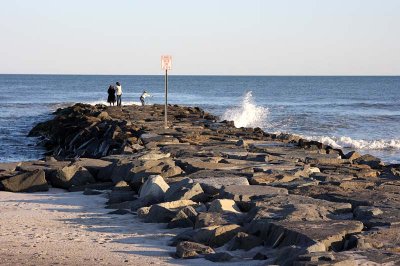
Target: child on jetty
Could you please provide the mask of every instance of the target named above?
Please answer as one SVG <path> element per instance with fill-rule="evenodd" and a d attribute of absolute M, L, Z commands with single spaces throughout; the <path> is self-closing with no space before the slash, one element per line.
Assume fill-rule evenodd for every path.
<path fill-rule="evenodd" d="M 141 96 L 140 95 L 140 100 L 142 104 L 143 107 L 145 104 L 145 98 L 148 97 L 153 97 L 144 90 Z"/>

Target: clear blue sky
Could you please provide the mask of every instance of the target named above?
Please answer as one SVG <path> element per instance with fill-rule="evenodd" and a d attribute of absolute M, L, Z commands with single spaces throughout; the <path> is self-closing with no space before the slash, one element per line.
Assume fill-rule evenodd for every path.
<path fill-rule="evenodd" d="M 117 0 L 0 0 L 0 73 L 133 74 L 160 74 L 160 54 L 169 54 L 173 55 L 173 74 L 276 75 L 400 75 L 400 0 L 394 0 L 247 0 L 204 0 L 200 1 L 180 0 Z"/>

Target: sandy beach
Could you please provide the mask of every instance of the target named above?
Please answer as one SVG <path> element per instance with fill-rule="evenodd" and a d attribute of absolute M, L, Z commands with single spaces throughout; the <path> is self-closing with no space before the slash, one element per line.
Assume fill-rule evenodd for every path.
<path fill-rule="evenodd" d="M 86 265 L 146 265 L 150 264 L 159 265 L 170 265 L 175 264 L 169 254 L 175 248 L 167 246 L 167 242 L 174 232 L 170 230 L 163 230 L 161 225 L 140 223 L 132 214 L 120 215 L 106 214 L 112 210 L 102 208 L 107 200 L 103 195 L 85 196 L 80 192 L 71 193 L 58 189 L 51 189 L 48 193 L 22 194 L 0 192 L 0 206 L 1 210 L 0 225 L 0 240 L 1 244 L 0 259 L 0 265 L 76 265 L 84 263 Z"/>
<path fill-rule="evenodd" d="M 0 192 L 0 207 L 1 211 L 0 220 L 0 265 L 140 265 L 219 265 L 200 258 L 183 261 L 172 258 L 170 254 L 175 253 L 175 247 L 168 246 L 168 241 L 175 235 L 185 229 L 164 229 L 165 225 L 143 223 L 137 216 L 129 214 L 123 215 L 107 214 L 113 210 L 103 208 L 107 200 L 104 195 L 85 196 L 82 192 L 68 192 L 64 190 L 53 188 L 49 192 L 41 193 L 20 193 Z M 260 265 L 260 262 L 253 261 L 248 265 Z M 231 262 L 230 265 L 239 265 L 244 262 Z"/>

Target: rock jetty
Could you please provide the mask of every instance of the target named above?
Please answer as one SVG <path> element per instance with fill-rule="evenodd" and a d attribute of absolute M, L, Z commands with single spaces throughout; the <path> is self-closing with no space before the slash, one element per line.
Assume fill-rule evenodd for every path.
<path fill-rule="evenodd" d="M 35 126 L 29 134 L 39 138 L 48 151 L 44 160 L 0 164 L 0 190 L 19 192 L 47 191 L 49 186 L 82 192 L 87 195 L 108 193 L 108 203 L 106 208 L 115 209 L 117 214 L 136 214 L 148 223 L 165 223 L 167 228 L 187 228 L 172 239 L 170 244 L 176 246 L 175 257 L 183 259 L 201 257 L 214 262 L 249 260 L 263 260 L 266 265 L 361 265 L 400 264 L 400 165 L 386 165 L 378 158 L 353 152 L 347 153 L 315 141 L 309 141 L 290 134 L 269 134 L 258 128 L 235 128 L 233 121 L 219 121 L 217 117 L 198 108 L 178 106 L 169 106 L 168 118 L 170 123 L 168 129 L 163 128 L 163 105 L 111 107 L 77 104 L 71 107 L 57 110 L 53 119 Z"/>

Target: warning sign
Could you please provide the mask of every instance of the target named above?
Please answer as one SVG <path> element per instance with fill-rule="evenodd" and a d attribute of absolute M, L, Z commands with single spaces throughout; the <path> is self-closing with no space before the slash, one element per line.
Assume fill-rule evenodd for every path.
<path fill-rule="evenodd" d="M 161 68 L 164 70 L 171 70 L 172 68 L 172 56 L 168 55 L 162 55 L 161 58 Z"/>

